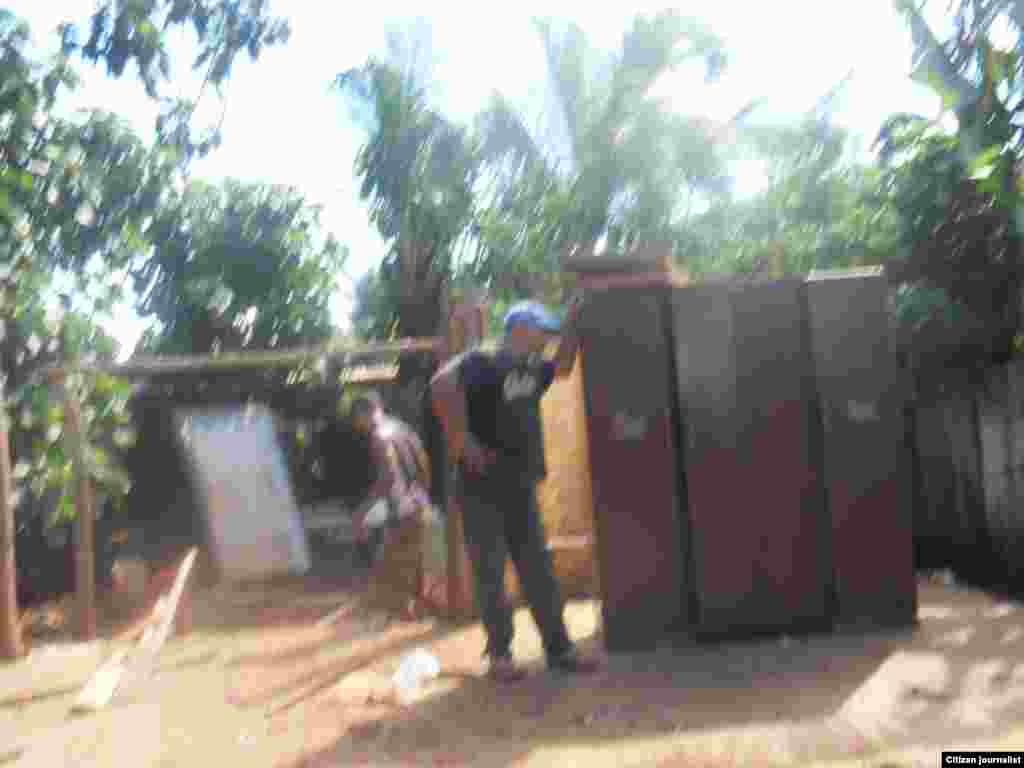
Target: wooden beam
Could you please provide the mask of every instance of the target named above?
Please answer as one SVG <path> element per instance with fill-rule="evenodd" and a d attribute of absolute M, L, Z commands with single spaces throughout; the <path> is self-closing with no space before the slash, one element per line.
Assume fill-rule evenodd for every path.
<path fill-rule="evenodd" d="M 471 565 L 464 537 L 464 522 L 458 496 L 455 491 L 454 472 L 457 457 L 450 455 L 448 465 L 452 472 L 446 497 L 447 589 L 447 605 L 450 619 L 473 618 L 475 604 Z M 460 305 L 453 307 L 449 321 L 449 336 L 445 351 L 453 357 L 482 340 L 485 331 L 484 310 L 482 306 Z"/>
<path fill-rule="evenodd" d="M 17 599 L 14 510 L 10 448 L 6 408 L 3 404 L 3 385 L 0 381 L 0 657 L 10 660 L 23 656 L 25 652 L 21 629 Z"/>
<path fill-rule="evenodd" d="M 191 548 L 180 563 L 171 590 L 159 599 L 154 609 L 154 621 L 143 634 L 115 694 L 119 700 L 132 693 L 134 688 L 150 679 L 155 663 L 156 657 L 170 635 L 179 611 L 179 606 L 188 584 L 198 553 L 198 548 Z"/>
<path fill-rule="evenodd" d="M 428 337 L 376 343 L 329 342 L 323 345 L 276 351 L 253 351 L 223 354 L 215 356 L 188 356 L 184 355 L 140 356 L 121 363 L 80 364 L 76 363 L 46 369 L 47 374 L 101 373 L 128 378 L 137 378 L 159 375 L 294 367 L 306 363 L 313 364 L 322 359 L 331 360 L 335 358 L 395 355 L 414 352 L 437 352 L 441 347 L 443 339 Z"/>
<path fill-rule="evenodd" d="M 148 617 L 138 631 L 141 636 L 134 649 L 120 648 L 101 665 L 83 688 L 72 708 L 72 712 L 92 712 L 104 708 L 115 696 L 122 697 L 133 692 L 133 687 L 149 679 L 156 656 L 168 638 L 197 555 L 197 551 L 194 547 L 187 554 L 179 566 L 173 586 L 169 593 L 158 598 Z"/>
<path fill-rule="evenodd" d="M 671 272 L 673 260 L 670 242 L 653 241 L 640 244 L 630 252 L 594 254 L 592 250 L 568 251 L 563 255 L 562 267 L 564 271 L 582 274 L 595 273 L 634 272 Z"/>

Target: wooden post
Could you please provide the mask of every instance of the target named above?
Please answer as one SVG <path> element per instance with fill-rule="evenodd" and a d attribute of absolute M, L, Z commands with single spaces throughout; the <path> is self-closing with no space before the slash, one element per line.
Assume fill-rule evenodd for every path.
<path fill-rule="evenodd" d="M 97 632 L 95 566 L 95 512 L 92 486 L 85 460 L 85 439 L 82 429 L 79 404 L 73 393 L 68 390 L 66 378 L 60 374 L 64 395 L 64 434 L 65 448 L 72 461 L 72 486 L 75 496 L 76 522 L 75 526 L 76 598 L 76 621 L 78 638 L 83 641 L 95 640 Z"/>
<path fill-rule="evenodd" d="M 463 516 L 454 484 L 450 482 L 446 491 L 447 587 L 447 604 L 451 619 L 470 618 L 476 613 L 470 560 L 465 546 Z M 452 310 L 449 322 L 446 351 L 449 357 L 454 356 L 482 340 L 485 328 L 483 307 L 476 305 L 456 305 Z M 449 467 L 454 467 L 456 458 L 450 456 Z"/>
<path fill-rule="evenodd" d="M 15 551 L 15 535 L 13 494 L 10 450 L 6 408 L 2 403 L 4 383 L 0 382 L 0 657 L 10 660 L 23 656 L 25 651 L 20 625 L 17 591 Z"/>

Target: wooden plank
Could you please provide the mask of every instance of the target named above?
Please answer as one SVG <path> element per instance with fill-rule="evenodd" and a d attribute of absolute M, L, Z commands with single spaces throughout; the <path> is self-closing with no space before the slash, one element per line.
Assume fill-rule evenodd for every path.
<path fill-rule="evenodd" d="M 450 473 L 446 503 L 447 591 L 447 605 L 450 618 L 454 620 L 476 618 L 472 568 L 465 542 L 462 511 L 455 488 L 457 484 L 455 478 L 457 457 L 451 453 L 449 444 L 448 464 Z M 483 340 L 485 326 L 482 307 L 463 306 L 454 307 L 449 322 L 449 331 L 447 347 L 447 353 L 453 357 Z"/>
<path fill-rule="evenodd" d="M 148 679 L 152 672 L 156 656 L 168 638 L 176 616 L 179 603 L 194 565 L 198 552 L 197 548 L 191 548 L 186 555 L 179 569 L 172 589 L 163 606 L 158 602 L 156 622 L 147 629 L 139 643 L 137 650 L 133 655 L 121 685 L 115 692 L 115 698 L 120 700 L 138 684 Z"/>
<path fill-rule="evenodd" d="M 566 251 L 562 257 L 562 269 L 567 272 L 584 273 L 624 273 L 653 271 L 658 272 L 671 271 L 673 260 L 672 255 L 672 243 L 668 241 L 654 241 L 642 244 L 630 251 L 624 252 L 615 252 L 595 253 L 591 247 Z"/>
<path fill-rule="evenodd" d="M 128 653 L 128 649 L 119 649 L 101 665 L 83 688 L 72 707 L 72 713 L 86 713 L 100 710 L 110 701 L 123 675 L 125 663 Z"/>
<path fill-rule="evenodd" d="M 134 687 L 135 683 L 149 676 L 156 656 L 169 635 L 181 597 L 197 556 L 197 549 L 193 548 L 187 554 L 178 570 L 174 584 L 170 593 L 158 599 L 144 625 L 139 629 L 142 635 L 134 650 L 120 649 L 101 665 L 86 684 L 72 707 L 72 713 L 94 712 L 104 708 L 121 693 Z"/>
<path fill-rule="evenodd" d="M 102 709 L 112 698 L 123 675 L 130 651 L 125 648 L 120 648 L 103 663 L 86 683 L 72 707 L 72 713 L 85 713 Z M 164 601 L 161 597 L 151 611 L 149 616 L 116 638 L 114 642 L 128 644 L 137 642 L 158 619 L 163 608 Z"/>

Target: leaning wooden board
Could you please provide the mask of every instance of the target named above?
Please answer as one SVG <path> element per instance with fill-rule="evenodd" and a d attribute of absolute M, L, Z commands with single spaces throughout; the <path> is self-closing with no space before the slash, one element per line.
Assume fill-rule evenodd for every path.
<path fill-rule="evenodd" d="M 84 687 L 72 708 L 72 712 L 89 712 L 102 709 L 116 697 L 120 698 L 132 692 L 138 684 L 150 676 L 156 656 L 168 638 L 181 599 L 198 552 L 194 547 L 187 554 L 179 567 L 173 586 L 169 594 L 158 599 L 135 648 L 130 651 L 123 649 L 118 650 L 97 670 Z"/>

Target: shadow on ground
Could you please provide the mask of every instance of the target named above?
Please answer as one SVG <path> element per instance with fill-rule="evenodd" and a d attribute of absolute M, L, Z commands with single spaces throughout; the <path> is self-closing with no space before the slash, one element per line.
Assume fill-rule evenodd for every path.
<path fill-rule="evenodd" d="M 556 681 L 540 668 L 540 643 L 527 612 L 517 612 L 516 655 L 533 667 L 530 679 L 518 686 L 499 689 L 482 678 L 483 633 L 479 625 L 458 626 L 434 620 L 396 622 L 367 607 L 365 588 L 339 578 L 289 579 L 196 595 L 194 635 L 168 644 L 159 662 L 164 675 L 158 692 L 167 765 L 203 764 L 217 754 L 221 763 L 259 754 L 281 768 L 366 764 L 453 765 L 720 766 L 786 764 L 860 756 L 922 744 L 938 749 L 994 741 L 1024 719 L 1024 606 L 969 590 L 923 583 L 919 592 L 919 626 L 913 631 L 668 649 L 648 654 L 612 656 L 599 676 L 575 681 Z M 4 691 L 20 695 L 0 700 L 0 717 L 19 729 L 63 718 L 73 691 L 69 663 L 57 658 L 36 669 L 29 663 L 7 670 Z M 406 651 L 422 646 L 440 658 L 443 673 L 405 708 L 389 697 L 391 676 Z M 568 625 L 585 650 L 600 652 L 599 617 L 593 602 L 571 602 L 565 611 Z M 262 734 L 252 747 L 238 746 L 242 731 Z M 83 675 L 96 667 L 91 656 L 75 662 Z"/>
<path fill-rule="evenodd" d="M 525 684 L 500 689 L 479 677 L 480 667 L 467 652 L 473 630 L 463 630 L 435 640 L 430 648 L 440 657 L 444 672 L 411 707 L 368 706 L 365 684 L 324 686 L 312 706 L 318 717 L 344 731 L 331 743 L 289 764 L 308 768 L 386 759 L 414 764 L 507 765 L 586 762 L 588 755 L 605 755 L 600 764 L 639 765 L 762 764 L 855 756 L 922 743 L 949 745 L 997 735 L 1024 717 L 1024 609 L 1018 604 L 995 601 L 979 593 L 922 584 L 920 626 L 913 631 L 808 638 L 785 644 L 775 641 L 753 644 L 687 648 L 609 658 L 604 672 L 590 679 L 559 682 L 538 669 Z M 592 622 L 581 645 L 594 649 L 601 643 Z M 518 616 L 519 634 L 530 634 L 527 617 Z M 646 741 L 653 745 L 641 760 L 636 753 Z"/>

